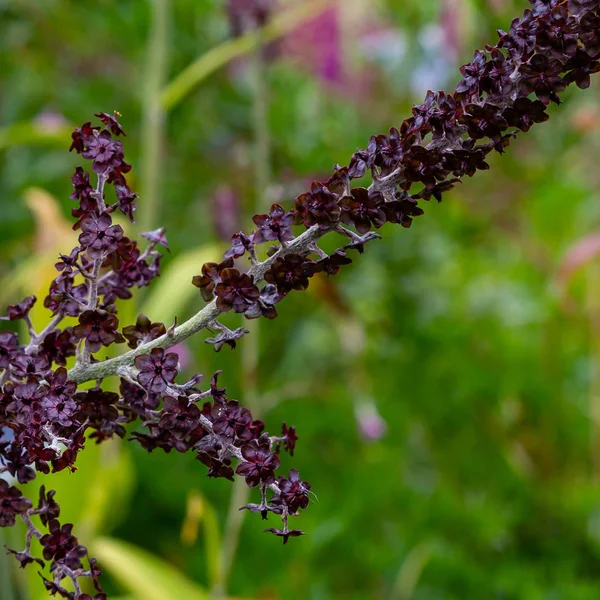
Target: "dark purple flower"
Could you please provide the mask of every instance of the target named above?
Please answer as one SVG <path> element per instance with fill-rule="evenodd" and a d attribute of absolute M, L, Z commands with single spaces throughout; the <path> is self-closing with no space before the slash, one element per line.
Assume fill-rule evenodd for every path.
<path fill-rule="evenodd" d="M 209 468 L 208 477 L 215 478 L 224 478 L 234 482 L 234 472 L 231 466 L 231 459 L 227 458 L 220 458 L 220 451 L 222 446 L 217 436 L 212 435 L 202 438 L 196 446 L 198 448 L 197 459 Z"/>
<path fill-rule="evenodd" d="M 245 312 L 259 298 L 260 293 L 251 276 L 245 273 L 241 273 L 236 269 L 228 268 L 221 271 L 221 282 L 215 286 L 214 293 L 217 298 L 217 306 L 223 313 L 232 309 L 236 312 L 241 313 Z"/>
<path fill-rule="evenodd" d="M 79 324 L 73 328 L 73 334 L 76 339 L 85 339 L 87 348 L 91 353 L 96 352 L 103 346 L 108 346 L 114 343 L 121 343 L 125 341 L 123 337 L 118 331 L 118 319 L 115 314 L 108 313 L 102 310 L 87 310 L 80 315 L 79 320 Z"/>
<path fill-rule="evenodd" d="M 224 257 L 225 259 L 242 257 L 246 251 L 252 251 L 254 244 L 253 240 L 242 232 L 238 232 L 231 237 L 232 243 L 231 247 L 225 252 Z"/>
<path fill-rule="evenodd" d="M 69 592 L 68 590 L 60 585 L 54 581 L 47 580 L 39 571 L 38 573 L 43 581 L 45 589 L 50 592 L 50 595 L 54 596 L 58 594 L 59 596 L 68 600 L 74 600 L 74 594 Z"/>
<path fill-rule="evenodd" d="M 126 421 L 126 417 L 121 416 L 116 406 L 120 399 L 118 394 L 95 387 L 84 392 L 77 393 L 76 400 L 80 410 L 79 414 L 77 418 L 82 422 L 86 422 L 90 428 L 96 431 L 89 437 L 94 439 L 99 443 L 111 437 L 115 434 L 123 438 L 125 434 L 125 430 L 121 423 Z"/>
<path fill-rule="evenodd" d="M 405 120 L 401 128 L 401 134 L 409 133 L 411 134 L 418 133 L 425 136 L 432 128 L 432 118 L 435 113 L 435 107 L 437 99 L 437 95 L 428 89 L 424 103 L 420 105 L 414 105 L 412 109 L 413 117 Z"/>
<path fill-rule="evenodd" d="M 0 527 L 9 527 L 15 525 L 15 515 L 24 513 L 28 510 L 32 508 L 32 503 L 27 498 L 23 497 L 20 491 L 15 487 L 9 485 L 7 481 L 0 479 Z"/>
<path fill-rule="evenodd" d="M 534 92 L 540 101 L 547 105 L 551 101 L 560 104 L 560 100 L 557 94 L 565 89 L 566 85 L 560 75 L 563 68 L 560 62 L 556 60 L 551 60 L 544 54 L 537 53 L 528 62 L 520 66 L 519 71 L 521 75 L 520 84 L 520 91 L 526 95 Z"/>
<path fill-rule="evenodd" d="M 331 255 L 314 262 L 314 273 L 324 272 L 330 275 L 336 275 L 339 271 L 341 266 L 344 266 L 352 263 L 352 261 L 342 249 L 338 249 Z"/>
<path fill-rule="evenodd" d="M 63 254 L 59 254 L 60 260 L 54 264 L 56 269 L 58 272 L 71 275 L 77 267 L 77 261 L 79 257 L 81 250 L 79 247 L 75 247 L 68 256 Z"/>
<path fill-rule="evenodd" d="M 137 317 L 136 324 L 124 327 L 122 331 L 124 336 L 127 339 L 129 348 L 135 348 L 140 344 L 153 340 L 165 334 L 166 332 L 166 328 L 164 324 L 159 322 L 152 323 L 146 315 L 141 314 Z"/>
<path fill-rule="evenodd" d="M 313 182 L 311 186 L 311 192 L 306 193 L 297 197 L 295 203 L 297 220 L 302 223 L 307 227 L 318 225 L 323 229 L 329 228 L 336 224 L 339 220 L 341 212 L 338 203 L 338 196 L 330 191 L 322 184 L 318 182 Z"/>
<path fill-rule="evenodd" d="M 122 135 L 126 138 L 126 135 L 122 127 L 116 118 L 121 116 L 119 112 L 114 111 L 112 116 L 104 112 L 99 113 L 95 113 L 94 117 L 95 116 L 99 118 L 114 135 Z"/>
<path fill-rule="evenodd" d="M 557 6 L 565 0 L 530 0 L 530 4 L 532 5 L 532 11 L 535 16 L 544 16 L 544 23 L 546 22 L 546 18 L 549 13 Z"/>
<path fill-rule="evenodd" d="M 72 327 L 68 327 L 62 331 L 58 329 L 45 336 L 42 342 L 42 352 L 50 362 L 52 362 L 63 367 L 67 366 L 67 359 L 71 356 L 75 356 L 76 347 L 74 342 L 73 331 Z"/>
<path fill-rule="evenodd" d="M 92 139 L 94 135 L 100 129 L 97 127 L 92 127 L 90 122 L 85 122 L 81 128 L 76 128 L 71 135 L 72 141 L 69 151 L 75 150 L 77 153 L 81 154 L 88 142 L 88 141 Z"/>
<path fill-rule="evenodd" d="M 50 521 L 59 517 L 60 513 L 60 507 L 54 499 L 56 493 L 53 489 L 46 493 L 45 486 L 41 485 L 39 492 L 39 499 L 37 509 L 39 512 L 39 518 L 43 525 L 47 525 Z"/>
<path fill-rule="evenodd" d="M 269 241 L 287 242 L 293 238 L 292 227 L 295 220 L 295 215 L 293 211 L 286 212 L 284 208 L 278 204 L 273 204 L 268 214 L 261 214 L 253 216 L 253 220 L 259 229 L 253 233 L 253 241 L 256 243 L 263 243 Z"/>
<path fill-rule="evenodd" d="M 7 317 L 0 317 L 0 320 L 8 320 L 12 321 L 20 319 L 27 317 L 30 311 L 34 305 L 36 303 L 37 299 L 35 295 L 26 298 L 19 303 L 13 305 L 9 305 L 7 309 L 8 315 Z"/>
<path fill-rule="evenodd" d="M 441 165 L 441 154 L 439 150 L 435 149 L 428 149 L 422 146 L 414 144 L 403 158 L 404 176 L 408 183 L 402 187 L 408 187 L 413 182 L 419 181 L 427 185 L 435 185 L 436 181 L 444 178 L 446 175 Z"/>
<path fill-rule="evenodd" d="M 155 230 L 143 233 L 140 235 L 150 241 L 152 246 L 159 245 L 170 251 L 165 233 L 165 229 L 166 228 L 162 227 Z"/>
<path fill-rule="evenodd" d="M 18 348 L 18 339 L 16 334 L 11 331 L 0 331 L 0 369 L 4 369 L 8 367 L 10 363 L 10 359 Z"/>
<path fill-rule="evenodd" d="M 293 456 L 296 444 L 298 437 L 294 426 L 287 427 L 285 421 L 282 425 L 282 429 L 281 440 L 283 442 L 283 446 L 286 451 L 289 452 L 290 456 Z"/>
<path fill-rule="evenodd" d="M 119 165 L 123 159 L 123 151 L 121 142 L 117 140 L 113 140 L 109 131 L 105 130 L 99 133 L 94 132 L 94 134 L 85 140 L 85 149 L 81 153 L 84 158 L 93 160 L 92 168 L 96 173 L 101 174 Z"/>
<path fill-rule="evenodd" d="M 112 225 L 112 221 L 108 213 L 103 213 L 99 216 L 93 215 L 83 219 L 81 223 L 81 228 L 82 232 L 79 237 L 79 242 L 88 253 L 91 258 L 96 259 L 102 258 L 117 248 L 119 241 L 123 236 L 124 232 L 120 225 Z"/>
<path fill-rule="evenodd" d="M 528 55 L 532 52 L 535 47 L 536 41 L 536 34 L 538 30 L 538 23 L 530 9 L 526 9 L 523 18 L 515 18 L 512 22 L 508 33 L 501 30 L 498 31 L 500 38 L 498 46 L 514 52 L 521 56 Z"/>
<path fill-rule="evenodd" d="M 234 330 L 228 329 L 220 331 L 216 336 L 206 339 L 205 343 L 213 345 L 216 352 L 219 352 L 224 345 L 229 345 L 231 349 L 235 349 L 237 341 L 245 335 L 249 333 L 249 331 L 241 327 Z"/>
<path fill-rule="evenodd" d="M 422 209 L 418 207 L 417 203 L 418 202 L 410 198 L 405 198 L 391 201 L 383 204 L 382 208 L 386 215 L 387 222 L 399 224 L 408 229 L 412 224 L 412 219 L 417 216 L 424 214 Z"/>
<path fill-rule="evenodd" d="M 508 124 L 502 115 L 501 109 L 497 106 L 490 103 L 487 103 L 482 106 L 477 104 L 469 104 L 465 106 L 465 111 L 460 121 L 467 126 L 468 133 L 474 139 L 480 139 L 486 137 L 497 138 L 508 128 Z"/>
<path fill-rule="evenodd" d="M 114 182 L 115 192 L 118 200 L 115 206 L 120 210 L 122 214 L 129 218 L 130 222 L 134 223 L 133 212 L 136 210 L 137 206 L 135 201 L 138 197 L 136 193 L 132 192 L 128 185 Z"/>
<path fill-rule="evenodd" d="M 107 179 L 107 183 L 117 185 L 126 186 L 127 182 L 124 174 L 132 170 L 131 164 L 125 162 L 121 156 L 121 161 L 117 164 L 109 171 Z M 119 144 L 121 143 L 117 142 Z"/>
<path fill-rule="evenodd" d="M 526 97 L 518 97 L 512 105 L 506 108 L 503 113 L 504 118 L 510 126 L 517 127 L 526 133 L 533 124 L 543 122 L 549 119 L 549 115 L 545 111 L 546 107 L 544 103 L 539 100 L 533 101 Z"/>
<path fill-rule="evenodd" d="M 580 35 L 581 42 L 582 42 L 587 53 L 595 57 L 600 51 L 600 14 L 590 11 L 581 16 L 580 26 L 581 30 Z M 588 0 L 594 4 L 597 0 Z M 573 0 L 570 3 L 571 9 L 573 4 Z"/>
<path fill-rule="evenodd" d="M 485 75 L 481 80 L 480 89 L 489 94 L 500 94 L 506 85 L 510 84 L 510 76 L 514 67 L 511 61 L 506 60 L 505 55 L 497 48 L 491 49 L 491 58 L 486 64 L 485 71 Z"/>
<path fill-rule="evenodd" d="M 60 522 L 56 519 L 52 519 L 48 525 L 49 533 L 45 535 L 40 539 L 40 543 L 43 547 L 43 555 L 46 560 L 62 560 L 79 545 L 76 537 L 72 535 L 73 524 L 66 524 L 61 527 Z"/>
<path fill-rule="evenodd" d="M 221 275 L 224 270 L 232 267 L 234 262 L 232 257 L 227 257 L 221 264 L 213 263 L 205 263 L 202 267 L 202 275 L 194 276 L 192 280 L 193 285 L 199 288 L 203 299 L 207 302 L 211 301 L 214 297 L 214 290 L 217 284 L 221 282 Z"/>
<path fill-rule="evenodd" d="M 240 408 L 237 401 L 230 401 L 225 404 L 215 406 L 212 411 L 213 429 L 214 433 L 221 435 L 232 440 L 236 438 L 243 440 L 250 440 L 253 436 L 249 428 L 252 423 L 252 416 L 249 410 L 245 408 Z"/>
<path fill-rule="evenodd" d="M 40 384 L 37 378 L 31 376 L 23 383 L 19 383 L 14 386 L 13 397 L 12 402 L 8 404 L 7 410 L 15 414 L 19 423 L 26 425 L 37 424 L 42 421 L 42 408 L 41 401 L 47 395 L 48 388 Z"/>
<path fill-rule="evenodd" d="M 563 4 L 555 7 L 544 16 L 543 25 L 537 32 L 537 44 L 542 47 L 547 47 L 554 51 L 557 55 L 572 55 L 576 52 L 578 44 L 577 37 L 577 22 L 569 13 L 567 6 Z"/>
<path fill-rule="evenodd" d="M 67 427 L 73 424 L 73 417 L 77 411 L 77 406 L 73 400 L 72 397 L 75 392 L 77 387 L 75 383 L 67 380 L 67 372 L 65 368 L 59 367 L 54 373 L 47 377 L 50 389 L 42 402 L 42 406 L 45 410 L 47 419 L 62 426 Z"/>
<path fill-rule="evenodd" d="M 200 419 L 200 410 L 196 404 L 190 403 L 187 397 L 181 396 L 177 399 L 170 396 L 165 396 L 163 400 L 163 412 L 159 422 L 160 427 L 169 431 L 176 439 L 183 439 L 194 429 L 198 426 Z"/>
<path fill-rule="evenodd" d="M 50 363 L 47 356 L 43 353 L 34 352 L 29 354 L 24 351 L 20 351 L 13 354 L 10 364 L 11 370 L 14 374 L 20 377 L 26 377 L 30 375 L 44 375 L 50 367 Z"/>
<path fill-rule="evenodd" d="M 384 198 L 380 192 L 370 192 L 364 188 L 356 188 L 351 191 L 351 196 L 346 196 L 341 199 L 339 203 L 342 210 L 341 219 L 344 223 L 353 225 L 360 234 L 364 234 L 370 230 L 372 226 L 379 228 L 386 222 L 386 216 L 383 210 Z"/>
<path fill-rule="evenodd" d="M 20 568 L 25 568 L 26 565 L 36 563 L 42 568 L 45 568 L 45 563 L 40 559 L 29 554 L 25 552 L 20 552 L 13 550 L 9 548 L 6 548 L 7 552 L 13 555 L 20 564 Z"/>
<path fill-rule="evenodd" d="M 264 530 L 264 532 L 268 532 L 272 533 L 277 536 L 282 537 L 284 545 L 287 544 L 289 537 L 296 537 L 300 536 L 305 535 L 305 532 L 298 530 L 286 530 L 288 529 L 283 530 L 275 528 L 269 528 Z"/>
<path fill-rule="evenodd" d="M 472 62 L 460 67 L 460 71 L 463 76 L 463 78 L 457 86 L 456 91 L 460 96 L 475 97 L 479 96 L 479 92 L 482 79 L 485 75 L 486 71 L 486 57 L 485 52 L 476 49 Z"/>
<path fill-rule="evenodd" d="M 309 498 L 308 493 L 311 488 L 310 484 L 301 480 L 298 472 L 293 468 L 289 474 L 289 479 L 282 476 L 278 477 L 277 482 L 281 492 L 273 500 L 273 504 L 281 504 L 287 507 L 290 514 L 296 513 L 300 508 L 305 509 L 309 503 Z"/>
<path fill-rule="evenodd" d="M 246 484 L 250 487 L 255 487 L 261 482 L 268 485 L 275 481 L 274 471 L 278 468 L 280 461 L 279 457 L 271 452 L 268 441 L 259 441 L 253 440 L 242 446 L 241 450 L 244 461 L 236 469 L 237 474 L 246 478 Z"/>
<path fill-rule="evenodd" d="M 337 164 L 334 172 L 324 183 L 325 187 L 331 192 L 339 196 L 346 195 L 350 187 L 350 179 L 348 167 L 341 167 Z"/>
<path fill-rule="evenodd" d="M 563 80 L 567 84 L 574 82 L 581 89 L 587 89 L 590 85 L 590 75 L 600 71 L 600 62 L 591 58 L 585 51 L 579 48 L 567 61 L 564 65 L 564 70 L 568 71 Z"/>
<path fill-rule="evenodd" d="M 22 484 L 28 483 L 34 479 L 36 475 L 34 470 L 31 465 L 32 461 L 28 453 L 21 446 L 16 443 L 11 443 L 7 450 L 1 451 L 7 466 L 8 472 Z"/>
<path fill-rule="evenodd" d="M 130 416 L 130 420 L 135 420 L 137 414 L 142 414 L 147 410 L 154 410 L 158 407 L 160 402 L 158 394 L 148 394 L 145 389 L 138 385 L 121 378 L 120 383 L 120 392 L 123 398 L 123 402 L 132 410 L 127 412 Z"/>
<path fill-rule="evenodd" d="M 571 13 L 577 16 L 588 14 L 595 8 L 597 7 L 597 0 L 569 0 L 569 9 Z M 582 27 L 584 25 L 583 20 L 581 23 Z"/>
<path fill-rule="evenodd" d="M 70 199 L 77 201 L 78 200 L 85 200 L 89 198 L 90 194 L 93 190 L 93 188 L 90 184 L 89 173 L 80 166 L 77 166 L 75 172 L 71 179 L 74 190 L 70 196 Z"/>
<path fill-rule="evenodd" d="M 276 286 L 279 294 L 284 295 L 290 292 L 292 289 L 301 291 L 306 290 L 309 284 L 309 279 L 314 273 L 315 270 L 313 261 L 308 261 L 300 255 L 291 253 L 285 256 L 276 258 L 268 271 L 264 275 L 265 281 Z"/>
<path fill-rule="evenodd" d="M 135 365 L 139 372 L 137 378 L 138 382 L 147 390 L 152 393 L 159 394 L 165 390 L 171 382 L 173 383 L 178 372 L 178 356 L 173 352 L 165 354 L 164 348 L 155 348 L 148 354 L 140 355 L 135 358 Z"/>
<path fill-rule="evenodd" d="M 402 135 L 397 128 L 392 127 L 389 131 L 388 135 L 381 134 L 377 136 L 372 136 L 369 143 L 368 148 L 369 155 L 373 157 L 369 162 L 381 167 L 381 175 L 386 175 L 392 172 L 397 168 L 413 138 L 415 135 Z"/>
<path fill-rule="evenodd" d="M 363 150 L 359 150 L 353 154 L 350 161 L 348 169 L 348 175 L 350 179 L 361 178 L 365 175 L 367 168 L 371 166 L 372 162 L 367 151 Z"/>
<path fill-rule="evenodd" d="M 62 273 L 51 283 L 48 295 L 44 300 L 44 306 L 52 311 L 54 315 L 60 312 L 70 316 L 78 316 L 82 311 L 82 304 L 85 304 L 87 300 L 88 289 L 85 283 L 73 287 L 73 275 Z"/>

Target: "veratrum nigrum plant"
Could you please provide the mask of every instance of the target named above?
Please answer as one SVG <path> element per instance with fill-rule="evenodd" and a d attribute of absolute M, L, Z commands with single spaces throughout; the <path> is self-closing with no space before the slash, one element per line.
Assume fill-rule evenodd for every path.
<path fill-rule="evenodd" d="M 600 0 L 532 0 L 530 8 L 499 35 L 497 44 L 475 52 L 472 62 L 460 68 L 463 77 L 453 93 L 428 92 L 423 104 L 413 107 L 413 115 L 388 133 L 370 137 L 367 149 L 355 152 L 347 166 L 337 166 L 328 181 L 313 183 L 310 190 L 296 198 L 293 211 L 274 204 L 268 213 L 253 216 L 255 231 L 235 234 L 222 262 L 205 264 L 193 281 L 206 305 L 184 324 L 168 327 L 140 314 L 135 324 L 122 325 L 116 312 L 116 300 L 131 298 L 133 288 L 147 286 L 159 273 L 160 247 L 168 249 L 164 228 L 143 234 L 144 245 L 126 237 L 110 216 L 117 210 L 133 221 L 137 198 L 127 185 L 126 176 L 131 167 L 124 159 L 119 114 L 97 113 L 101 126 L 86 123 L 72 133 L 71 149 L 91 163 L 91 171 L 78 166 L 72 177 L 75 225 L 79 246 L 58 258 L 56 276 L 43 303 L 53 315 L 43 332 L 34 331 L 29 315 L 35 296 L 8 307 L 7 321 L 23 320 L 29 331 L 29 340 L 20 340 L 12 330 L 0 331 L 0 474 L 0 527 L 12 527 L 18 517 L 26 523 L 27 533 L 23 549 L 9 549 L 22 566 L 35 562 L 50 569 L 41 577 L 49 593 L 73 600 L 92 600 L 81 588 L 80 578 L 91 578 L 97 591 L 94 600 L 105 600 L 99 581 L 100 569 L 73 532 L 73 524 L 63 522 L 54 492 L 41 489 L 39 499 L 28 499 L 12 481 L 25 485 L 39 473 L 72 469 L 87 439 L 98 443 L 140 425 L 129 437 L 148 450 L 191 452 L 208 468 L 208 477 L 243 477 L 250 488 L 257 488 L 257 502 L 241 507 L 266 517 L 272 515 L 281 519 L 281 527 L 265 529 L 286 541 L 304 532 L 289 527 L 289 519 L 308 507 L 310 486 L 295 470 L 279 475 L 280 451 L 294 452 L 297 431 L 284 423 L 280 434 L 270 435 L 263 424 L 218 386 L 218 371 L 205 386 L 200 375 L 178 382 L 178 356 L 167 349 L 204 329 L 211 333 L 206 341 L 218 351 L 226 344 L 232 348 L 248 332 L 243 328 L 231 330 L 218 321 L 222 312 L 243 313 L 246 318 L 276 318 L 278 303 L 293 290 L 305 290 L 312 276 L 334 275 L 351 262 L 350 251 L 362 252 L 385 222 L 410 227 L 413 218 L 423 213 L 418 201 L 438 199 L 466 176 L 489 168 L 485 157 L 493 150 L 502 153 L 516 134 L 548 119 L 547 108 L 571 82 L 583 90 L 590 85 L 590 75 L 600 70 Z M 126 343 L 130 350 L 102 362 L 94 356 L 101 348 Z M 331 255 L 319 248 L 319 239 L 332 233 L 346 239 Z M 103 379 L 119 377 L 119 393 L 102 390 Z M 368 172 L 372 178 L 368 188 L 352 185 Z M 42 558 L 30 553 L 34 536 L 42 546 Z M 95 381 L 92 389 L 78 390 L 79 384 Z M 66 371 L 68 358 L 75 357 L 73 369 Z M 65 317 L 78 320 L 74 326 L 64 324 Z M 107 187 L 112 186 L 116 195 L 109 201 Z M 64 588 L 65 580 L 71 580 L 74 592 Z"/>

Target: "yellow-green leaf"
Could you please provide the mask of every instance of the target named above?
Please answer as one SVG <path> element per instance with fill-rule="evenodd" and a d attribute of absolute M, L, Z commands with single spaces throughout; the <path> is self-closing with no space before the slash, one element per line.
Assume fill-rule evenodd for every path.
<path fill-rule="evenodd" d="M 173 260 L 158 280 L 153 281 L 153 288 L 145 300 L 141 308 L 141 312 L 146 315 L 153 321 L 161 321 L 168 325 L 172 324 L 174 317 L 181 317 L 181 313 L 189 302 L 196 298 L 198 305 L 198 309 L 205 305 L 201 298 L 198 289 L 192 285 L 191 281 L 193 276 L 200 273 L 202 265 L 206 262 L 220 262 L 224 249 L 224 244 L 213 243 L 204 245 L 197 249 L 183 253 Z"/>
<path fill-rule="evenodd" d="M 92 554 L 97 557 L 103 569 L 111 574 L 135 600 L 208 600 L 209 595 L 205 589 L 187 578 L 177 569 L 167 564 L 165 560 L 149 553 L 133 545 L 119 540 L 108 538 L 98 538 L 92 545 Z"/>

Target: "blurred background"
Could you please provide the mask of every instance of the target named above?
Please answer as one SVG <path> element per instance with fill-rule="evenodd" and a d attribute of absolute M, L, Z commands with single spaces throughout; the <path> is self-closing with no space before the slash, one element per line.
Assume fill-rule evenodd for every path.
<path fill-rule="evenodd" d="M 600 598 L 600 268 L 600 109 L 597 85 L 585 92 L 568 89 L 562 108 L 550 107 L 551 122 L 520 137 L 503 157 L 491 156 L 491 170 L 464 182 L 439 206 L 432 202 L 410 230 L 385 226 L 379 240 L 334 279 L 314 279 L 308 291 L 291 295 L 280 307 L 278 321 L 255 323 L 236 351 L 215 353 L 198 335 L 178 349 L 187 373 L 225 371 L 219 382 L 264 419 L 270 432 L 277 433 L 283 421 L 296 426 L 300 437 L 294 458 L 284 457 L 284 468 L 296 467 L 316 492 L 310 507 L 292 524 L 308 533 L 286 546 L 261 530 L 274 524 L 236 510 L 257 497 L 240 485 L 206 478 L 206 469 L 189 455 L 146 453 L 138 445 L 119 441 L 85 448 L 75 474 L 62 473 L 27 485 L 30 498 L 42 482 L 55 489 L 66 519 L 104 568 L 108 597 L 120 600 L 330 600 L 480 600 L 584 600 Z M 232 232 L 251 229 L 250 216 L 277 201 L 287 206 L 317 178 L 325 178 L 373 135 L 399 125 L 429 89 L 453 89 L 460 77 L 457 69 L 526 8 L 525 0 L 279 0 L 137 0 L 0 0 L 0 304 L 4 306 L 32 292 L 44 297 L 58 252 L 69 252 L 77 239 L 71 228 L 70 176 L 80 157 L 69 154 L 70 131 L 100 111 L 121 111 L 126 159 L 134 164 L 129 183 L 140 194 L 135 226 L 122 223 L 130 235 L 165 225 L 172 252 L 164 257 L 162 277 L 120 308 L 121 324 L 131 323 L 140 312 L 167 323 L 187 318 L 204 305 L 190 281 L 206 260 L 219 260 Z M 35 566 L 16 573 L 16 561 L 0 557 L 0 599 L 39 600 L 46 597 Z M 3 530 L 3 543 L 20 548 L 23 531 Z M 49 316 L 39 305 L 33 319 L 41 326 Z"/>

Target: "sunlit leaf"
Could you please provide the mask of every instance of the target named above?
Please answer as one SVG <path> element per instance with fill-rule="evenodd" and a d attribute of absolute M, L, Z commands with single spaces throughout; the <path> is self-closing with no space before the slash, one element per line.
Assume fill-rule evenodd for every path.
<path fill-rule="evenodd" d="M 163 559 L 125 542 L 109 538 L 99 538 L 92 545 L 92 553 L 96 556 L 103 567 L 109 573 L 137 600 L 205 600 L 209 597 L 207 592 L 202 587 L 186 578 L 182 573 L 170 565 Z"/>
<path fill-rule="evenodd" d="M 171 262 L 169 266 L 153 284 L 152 290 L 146 298 L 140 310 L 144 314 L 154 321 L 160 321 L 170 325 L 175 317 L 179 316 L 192 299 L 197 298 L 199 308 L 204 305 L 196 288 L 191 283 L 192 277 L 200 273 L 201 267 L 205 262 L 220 261 L 225 246 L 214 243 L 201 246 L 195 250 L 182 253 Z"/>

